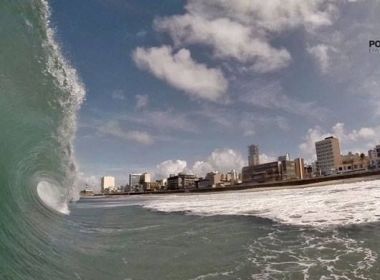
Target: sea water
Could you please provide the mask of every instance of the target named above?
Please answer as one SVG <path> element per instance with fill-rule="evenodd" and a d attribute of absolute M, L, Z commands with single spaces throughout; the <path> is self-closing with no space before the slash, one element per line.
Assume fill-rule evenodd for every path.
<path fill-rule="evenodd" d="M 133 196 L 116 198 L 84 199 L 74 205 L 69 219 L 81 227 L 82 240 L 86 240 L 88 253 L 93 256 L 86 261 L 98 263 L 104 261 L 104 266 L 96 266 L 91 272 L 81 267 L 77 268 L 77 274 L 84 279 L 116 279 L 380 279 L 380 272 L 378 255 L 380 251 L 380 209 L 378 202 L 380 191 L 380 181 L 363 182 L 299 189 L 262 191 L 263 192 L 243 191 L 221 193 Z"/>

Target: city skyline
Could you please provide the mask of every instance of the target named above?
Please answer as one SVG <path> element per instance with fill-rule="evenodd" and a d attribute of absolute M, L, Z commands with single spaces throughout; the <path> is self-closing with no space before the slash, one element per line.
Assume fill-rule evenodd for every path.
<path fill-rule="evenodd" d="M 294 180 L 315 179 L 332 176 L 348 174 L 353 174 L 357 176 L 364 173 L 374 174 L 380 169 L 380 144 L 373 147 L 366 153 L 361 152 L 355 153 L 349 152 L 345 155 L 340 148 L 340 140 L 333 136 L 329 136 L 318 140 L 314 143 L 315 148 L 316 160 L 312 162 L 305 162 L 303 157 L 297 157 L 293 158 L 287 153 L 278 156 L 277 159 L 271 159 L 260 160 L 260 149 L 258 145 L 252 144 L 247 147 L 247 164 L 240 170 L 233 169 L 226 171 L 221 171 L 216 169 L 207 171 L 202 175 L 192 172 L 192 170 L 180 170 L 158 178 L 148 172 L 137 174 L 129 174 L 129 180 L 127 184 L 120 184 L 116 186 L 115 181 L 115 177 L 111 177 L 113 184 L 107 187 L 112 192 L 134 192 L 157 191 L 170 190 L 169 181 L 178 187 L 179 183 L 178 179 L 182 176 L 191 180 L 191 187 L 186 187 L 190 189 L 201 189 L 239 186 L 241 184 L 255 184 Z M 110 176 L 105 176 L 101 178 L 101 193 L 104 193 L 105 186 L 104 181 Z M 89 186 L 86 183 L 86 190 Z"/>
<path fill-rule="evenodd" d="M 202 172 L 212 169 L 239 168 L 246 164 L 246 146 L 256 142 L 264 153 L 261 158 L 272 159 L 285 151 L 311 161 L 314 141 L 332 134 L 343 140 L 342 151 L 365 151 L 377 144 L 380 134 L 378 126 L 380 101 L 376 92 L 379 67 L 374 61 L 378 54 L 368 52 L 368 42 L 376 33 L 378 5 L 373 1 L 333 1 L 328 7 L 317 1 L 308 3 L 300 2 L 287 6 L 262 4 L 255 11 L 243 6 L 242 1 L 232 6 L 221 1 L 212 6 L 203 1 L 172 1 L 170 5 L 145 1 L 84 1 L 78 4 L 52 1 L 52 22 L 65 55 L 77 70 L 87 91 L 87 99 L 80 112 L 78 130 L 75 145 L 76 156 L 82 177 L 88 181 L 104 172 L 114 174 L 120 178 L 127 170 L 137 173 L 147 171 L 164 174 L 172 170 L 190 169 Z M 224 26 L 223 32 L 218 32 L 217 23 Z M 250 19 L 249 13 L 255 13 L 254 19 Z"/>

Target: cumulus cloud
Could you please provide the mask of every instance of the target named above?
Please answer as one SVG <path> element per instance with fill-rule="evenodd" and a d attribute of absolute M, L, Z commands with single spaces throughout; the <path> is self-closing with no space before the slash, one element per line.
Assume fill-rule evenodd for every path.
<path fill-rule="evenodd" d="M 191 171 L 198 176 L 203 177 L 208 173 L 210 172 L 217 171 L 209 162 L 205 161 L 196 161 L 193 165 Z"/>
<path fill-rule="evenodd" d="M 322 73 L 326 73 L 328 70 L 330 66 L 330 52 L 334 51 L 334 48 L 325 44 L 318 44 L 318 45 L 306 47 L 309 54 L 313 57 L 319 66 L 320 69 Z"/>
<path fill-rule="evenodd" d="M 318 126 L 309 129 L 302 142 L 299 146 L 300 152 L 306 159 L 310 161 L 315 160 L 315 142 L 319 141 L 329 136 L 334 136 L 340 139 L 340 143 L 341 149 L 343 153 L 347 153 L 349 151 L 358 152 L 362 152 L 366 153 L 368 149 L 369 149 L 380 143 L 380 127 L 363 127 L 358 129 L 348 130 L 345 127 L 344 123 L 337 122 L 331 129 L 327 131 Z"/>
<path fill-rule="evenodd" d="M 148 145 L 153 143 L 154 141 L 153 137 L 148 133 L 143 131 L 131 130 L 125 131 L 120 125 L 118 121 L 110 121 L 102 125 L 101 125 L 96 129 L 102 134 L 117 137 L 124 140 L 133 141 L 141 144 Z"/>
<path fill-rule="evenodd" d="M 229 171 L 232 169 L 241 169 L 245 164 L 246 163 L 241 154 L 233 149 L 224 148 L 222 149 L 215 149 L 207 159 L 207 163 L 211 165 L 214 169 L 218 171 L 225 172 Z"/>
<path fill-rule="evenodd" d="M 277 49 L 271 46 L 268 42 L 257 37 L 251 36 L 251 29 L 248 27 L 227 18 L 220 18 L 211 20 L 195 15 L 188 14 L 180 16 L 176 16 L 156 21 L 156 29 L 169 32 L 177 45 L 184 44 L 204 44 L 212 47 L 215 55 L 216 56 L 224 59 L 231 58 L 243 63 L 252 63 L 255 71 L 263 73 L 270 72 L 287 66 L 290 60 L 290 54 L 283 48 Z"/>
<path fill-rule="evenodd" d="M 196 44 L 206 45 L 212 49 L 215 56 L 221 59 L 233 59 L 238 62 L 248 65 L 255 71 L 261 73 L 273 72 L 287 66 L 291 60 L 290 54 L 284 47 L 275 47 L 270 40 L 282 32 L 298 28 L 303 28 L 309 32 L 325 26 L 331 25 L 337 14 L 337 8 L 333 1 L 323 0 L 313 0 L 309 1 L 299 0 L 290 0 L 285 4 L 280 0 L 265 1 L 259 0 L 236 0 L 232 1 L 218 0 L 214 1 L 200 0 L 189 0 L 185 6 L 186 14 L 155 19 L 155 29 L 170 34 L 176 46 Z"/>
<path fill-rule="evenodd" d="M 266 163 L 270 162 L 277 161 L 277 157 L 272 155 L 268 155 L 268 154 L 263 153 L 259 155 L 260 164 L 261 163 Z"/>
<path fill-rule="evenodd" d="M 321 0 L 311 0 L 307 1 L 299 0 L 291 0 L 287 1 L 285 6 L 283 1 L 279 0 L 264 1 L 258 0 L 236 0 L 232 1 L 218 0 L 214 1 L 202 0 L 190 0 L 186 7 L 187 11 L 192 14 L 198 14 L 207 17 L 217 18 L 220 17 L 227 17 L 238 22 L 268 31 L 277 32 L 300 26 L 310 29 L 314 29 L 331 24 L 336 14 L 336 7 L 332 4 L 337 1 Z"/>
<path fill-rule="evenodd" d="M 155 173 L 162 177 L 166 177 L 170 174 L 176 174 L 180 172 L 185 172 L 197 175 L 198 176 L 205 176 L 206 173 L 214 171 L 225 172 L 231 171 L 233 169 L 240 170 L 246 163 L 241 154 L 233 149 L 224 148 L 214 150 L 205 160 L 197 161 L 189 168 L 186 161 L 182 160 L 168 160 L 161 163 L 157 165 Z"/>
<path fill-rule="evenodd" d="M 169 177 L 169 175 L 173 174 L 177 174 L 185 171 L 187 166 L 187 162 L 183 160 L 167 160 L 160 163 L 156 166 L 156 169 L 155 174 L 159 176 L 160 177 L 165 178 Z"/>
<path fill-rule="evenodd" d="M 142 69 L 149 71 L 158 78 L 163 80 L 172 86 L 180 90 L 182 90 L 191 96 L 197 98 L 206 99 L 212 101 L 220 101 L 224 96 L 228 86 L 228 82 L 221 71 L 215 68 L 209 68 L 204 64 L 195 62 L 192 58 L 189 50 L 183 48 L 176 52 L 169 46 L 160 46 L 162 47 L 142 48 L 137 48 L 133 53 L 133 58 L 137 66 Z"/>
<path fill-rule="evenodd" d="M 343 141 L 350 142 L 369 141 L 374 140 L 378 140 L 380 135 L 377 131 L 379 132 L 378 127 L 374 128 L 368 127 L 363 127 L 357 130 L 355 129 L 348 131 L 345 128 L 345 127 L 344 123 L 336 123 L 332 128 L 332 133 L 338 137 Z"/>

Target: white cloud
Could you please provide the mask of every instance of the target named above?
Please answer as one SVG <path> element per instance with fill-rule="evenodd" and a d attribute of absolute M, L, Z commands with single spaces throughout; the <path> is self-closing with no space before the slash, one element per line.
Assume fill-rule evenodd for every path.
<path fill-rule="evenodd" d="M 192 97 L 206 99 L 212 101 L 220 101 L 225 95 L 228 85 L 228 83 L 220 69 L 210 68 L 203 64 L 195 62 L 192 58 L 189 50 L 185 49 L 181 49 L 177 52 L 175 54 L 170 46 L 163 46 L 145 49 L 140 47 L 135 50 L 133 54 L 133 59 L 139 68 L 150 71 L 153 74 L 158 78 L 163 80 L 172 86 L 185 92 Z"/>
<path fill-rule="evenodd" d="M 329 52 L 335 51 L 334 50 L 334 48 L 325 44 L 319 44 L 311 47 L 307 47 L 307 50 L 310 55 L 314 58 L 319 66 L 322 73 L 326 73 L 328 70 L 330 66 L 330 56 Z"/>
<path fill-rule="evenodd" d="M 288 0 L 285 5 L 282 0 L 261 1 L 263 0 L 236 0 L 232 1 L 218 0 L 213 1 L 203 0 L 189 0 L 186 8 L 189 13 L 196 14 L 206 17 L 218 18 L 219 17 L 227 17 L 238 22 L 251 26 L 264 31 L 278 32 L 301 26 L 310 29 L 315 29 L 324 26 L 331 25 L 336 13 L 336 7 L 332 4 L 337 1 L 321 0 L 311 0 L 307 1 L 301 0 Z"/>
<path fill-rule="evenodd" d="M 136 100 L 136 109 L 140 110 L 144 109 L 148 106 L 149 102 L 149 97 L 146 95 L 137 95 L 135 96 Z"/>
<path fill-rule="evenodd" d="M 252 36 L 250 28 L 227 18 L 219 18 L 211 20 L 200 16 L 189 14 L 180 16 L 176 16 L 156 21 L 156 29 L 163 31 L 168 31 L 171 35 L 177 45 L 184 44 L 204 44 L 212 47 L 214 51 L 215 56 L 222 58 L 232 58 L 243 63 L 252 63 L 255 71 L 263 73 L 286 67 L 290 60 L 290 55 L 285 49 L 281 48 L 277 49 L 273 47 L 266 41 L 262 38 Z"/>
<path fill-rule="evenodd" d="M 189 168 L 187 162 L 183 160 L 167 160 L 157 165 L 154 173 L 162 177 L 167 177 L 171 174 L 176 174 L 180 172 L 186 172 L 190 174 L 194 174 L 198 176 L 205 176 L 206 173 L 214 171 L 225 172 L 232 171 L 230 170 L 235 169 L 240 172 L 242 167 L 247 164 L 246 163 L 241 154 L 233 149 L 224 148 L 222 149 L 216 149 L 204 160 L 194 162 L 193 166 Z"/>
<path fill-rule="evenodd" d="M 187 162 L 182 160 L 167 160 L 162 162 L 156 166 L 156 172 L 153 172 L 160 177 L 165 178 L 169 177 L 169 175 L 173 174 L 177 174 L 185 171 L 187 166 Z"/>
<path fill-rule="evenodd" d="M 153 137 L 148 133 L 143 131 L 138 131 L 134 130 L 126 131 L 121 127 L 118 121 L 110 121 L 102 125 L 100 125 L 97 129 L 101 134 L 117 137 L 124 140 L 133 141 L 142 144 L 148 145 L 153 143 L 154 141 Z"/>
<path fill-rule="evenodd" d="M 318 127 L 311 128 L 308 130 L 306 135 L 303 139 L 303 142 L 299 145 L 300 153 L 301 151 L 301 156 L 305 158 L 306 160 L 310 162 L 315 160 L 316 159 L 315 150 L 315 142 L 323 139 L 329 136 L 329 135 L 322 132 L 321 128 L 317 126 Z"/>
<path fill-rule="evenodd" d="M 300 151 L 304 158 L 311 161 L 316 159 L 315 150 L 315 142 L 319 141 L 329 136 L 334 136 L 339 138 L 341 147 L 342 153 L 346 153 L 350 151 L 355 152 L 362 152 L 366 153 L 369 149 L 380 143 L 380 126 L 376 127 L 363 127 L 358 129 L 348 130 L 346 129 L 344 124 L 338 122 L 328 131 L 323 130 L 321 127 L 317 126 L 308 130 L 306 135 L 303 139 L 303 142 L 299 146 Z"/>
<path fill-rule="evenodd" d="M 346 131 L 345 126 L 344 128 L 344 123 L 336 123 L 332 128 L 332 133 L 342 140 L 342 141 L 350 143 L 353 142 L 361 142 L 366 141 L 379 140 L 380 132 L 376 132 L 374 131 L 379 131 L 378 127 L 374 128 L 366 127 L 361 128 L 358 130 L 354 129 L 350 131 Z"/>
<path fill-rule="evenodd" d="M 243 158 L 241 154 L 233 149 L 224 148 L 222 149 L 217 149 L 213 151 L 209 157 L 208 156 L 207 162 L 218 171 L 225 172 L 229 171 L 232 169 L 240 169 L 244 166 L 246 162 Z"/>
<path fill-rule="evenodd" d="M 336 88 L 343 99 L 350 98 L 354 96 L 361 98 L 358 102 L 358 105 L 366 106 L 368 109 L 362 113 L 370 115 L 374 113 L 380 115 L 380 96 L 378 93 L 379 87 L 378 78 L 380 74 L 380 64 L 375 62 L 379 54 L 369 54 L 368 47 L 368 40 L 373 39 L 374 35 L 378 33 L 378 16 L 379 6 L 377 1 L 364 1 L 336 0 L 331 3 L 339 3 L 339 8 L 344 9 L 345 14 L 342 13 L 334 22 L 334 25 L 323 29 L 318 32 L 309 32 L 305 37 L 307 44 L 322 72 L 326 69 L 324 73 L 329 80 Z"/>
<path fill-rule="evenodd" d="M 276 157 L 272 155 L 268 155 L 268 154 L 263 153 L 259 155 L 259 159 L 260 163 L 265 163 L 277 161 L 277 157 Z"/>
<path fill-rule="evenodd" d="M 275 71 L 285 67 L 291 62 L 291 56 L 285 48 L 274 46 L 271 41 L 282 32 L 299 28 L 303 28 L 308 31 L 313 31 L 319 28 L 331 25 L 336 17 L 337 11 L 336 1 L 326 0 L 290 0 L 285 3 L 281 0 L 264 1 L 260 0 L 236 0 L 232 1 L 218 0 L 213 1 L 203 0 L 189 0 L 185 8 L 186 14 L 155 19 L 155 28 L 160 31 L 169 33 L 176 46 L 195 44 L 205 45 L 211 48 L 216 57 L 222 59 L 231 59 L 249 66 L 257 72 L 262 73 Z"/>

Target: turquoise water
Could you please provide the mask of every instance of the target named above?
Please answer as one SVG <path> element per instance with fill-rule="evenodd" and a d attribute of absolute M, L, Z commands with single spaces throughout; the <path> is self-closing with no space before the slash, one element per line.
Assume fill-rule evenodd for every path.
<path fill-rule="evenodd" d="M 239 192 L 215 194 L 125 197 L 120 199 L 86 199 L 75 202 L 76 170 L 72 144 L 76 128 L 76 117 L 85 92 L 75 71 L 62 55 L 49 22 L 49 4 L 42 0 L 2 0 L 0 6 L 0 279 L 12 280 L 97 279 L 337 279 L 380 279 L 378 253 L 379 255 L 380 183 L 376 181 L 309 189 L 260 192 Z"/>

